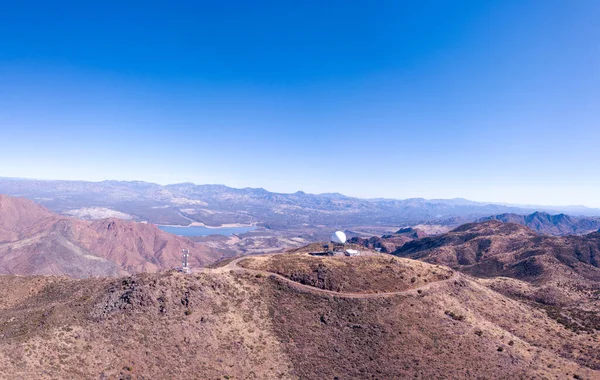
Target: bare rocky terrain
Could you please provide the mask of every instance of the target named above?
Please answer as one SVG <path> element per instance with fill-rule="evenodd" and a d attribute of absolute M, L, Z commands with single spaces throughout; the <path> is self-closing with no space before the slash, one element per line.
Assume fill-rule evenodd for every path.
<path fill-rule="evenodd" d="M 600 329 L 600 233 L 597 232 L 582 236 L 567 236 L 559 237 L 538 235 L 528 228 L 517 224 L 490 221 L 481 223 L 468 224 L 440 236 L 424 238 L 410 242 L 395 251 L 395 255 L 447 266 L 480 278 L 482 283 L 514 299 L 526 302 L 544 311 L 549 316 L 567 328 L 576 332 L 595 333 Z"/>
<path fill-rule="evenodd" d="M 279 274 L 296 282 L 327 290 L 342 292 L 363 294 L 402 291 L 419 287 L 429 283 L 449 279 L 453 273 L 446 267 L 434 266 L 386 255 L 367 255 L 363 255 L 349 259 L 345 257 L 319 257 L 302 254 L 274 255 L 248 258 L 239 263 L 241 267 L 265 271 Z"/>
<path fill-rule="evenodd" d="M 532 282 L 541 281 L 567 271 L 571 277 L 580 277 L 592 281 L 600 281 L 600 233 L 594 233 L 582 236 L 569 236 L 559 237 L 539 235 L 527 227 L 512 223 L 504 223 L 496 221 L 466 224 L 442 235 L 422 238 L 405 244 L 394 252 L 395 255 L 450 266 L 480 277 L 494 277 L 498 276 L 511 277 Z"/>
<path fill-rule="evenodd" d="M 245 259 L 258 261 L 245 264 L 270 269 L 272 264 L 294 268 L 294 273 L 312 275 L 312 265 L 341 268 L 330 272 L 331 280 L 338 281 L 353 267 L 369 270 L 369 276 L 385 290 L 410 289 L 381 297 L 340 292 L 328 294 L 310 286 L 296 287 L 296 281 L 245 270 L 234 262 L 187 276 L 173 271 L 116 278 L 72 279 L 34 276 L 28 277 L 0 276 L 0 287 L 16 289 L 0 298 L 0 378 L 152 379 L 156 378 L 207 379 L 382 379 L 400 378 L 453 379 L 493 378 L 498 379 L 596 379 L 600 374 L 597 333 L 577 333 L 566 328 L 539 309 L 490 289 L 484 282 L 464 275 L 443 280 L 430 276 L 441 268 L 425 263 L 383 255 L 332 258 L 307 256 L 305 252 Z M 407 273 L 431 280 L 433 286 L 405 283 Z M 359 292 L 367 289 L 362 281 L 353 285 Z M 398 262 L 399 270 L 389 270 L 390 260 Z"/>

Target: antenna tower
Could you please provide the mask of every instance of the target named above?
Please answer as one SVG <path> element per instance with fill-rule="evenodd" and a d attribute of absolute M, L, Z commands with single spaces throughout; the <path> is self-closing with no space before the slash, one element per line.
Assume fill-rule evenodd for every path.
<path fill-rule="evenodd" d="M 185 249 L 182 249 L 182 272 L 186 273 L 190 273 L 190 269 L 188 263 L 189 250 Z"/>

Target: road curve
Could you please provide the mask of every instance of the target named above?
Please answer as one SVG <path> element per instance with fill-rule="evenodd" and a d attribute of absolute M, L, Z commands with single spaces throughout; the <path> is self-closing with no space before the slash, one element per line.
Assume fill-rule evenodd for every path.
<path fill-rule="evenodd" d="M 265 271 L 245 268 L 238 265 L 239 262 L 249 258 L 250 257 L 246 256 L 235 259 L 222 267 L 212 269 L 208 268 L 201 268 L 200 273 L 223 273 L 232 271 L 237 272 L 243 272 L 255 275 L 261 275 L 279 280 L 288 284 L 295 289 L 311 293 L 321 294 L 330 296 L 357 299 L 365 299 L 382 298 L 401 295 L 414 295 L 424 291 L 429 290 L 450 282 L 459 280 L 461 276 L 459 272 L 455 271 L 453 275 L 447 279 L 429 283 L 416 288 L 401 291 L 376 293 L 363 293 L 341 292 L 323 289 L 308 285 L 303 284 L 276 273 Z"/>

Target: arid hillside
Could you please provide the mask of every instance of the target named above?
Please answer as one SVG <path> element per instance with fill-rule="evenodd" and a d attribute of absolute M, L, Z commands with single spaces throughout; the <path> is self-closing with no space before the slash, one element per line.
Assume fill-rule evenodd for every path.
<path fill-rule="evenodd" d="M 154 225 L 116 219 L 107 219 L 96 221 L 85 221 L 52 213 L 30 200 L 0 195 L 0 273 L 11 274 L 23 274 L 64 275 L 72 277 L 109 276 L 141 272 L 153 272 L 173 268 L 181 263 L 181 250 L 185 248 L 190 251 L 190 261 L 193 266 L 202 266 L 218 259 L 224 254 L 219 250 L 192 242 L 187 239 L 166 233 Z"/>
<path fill-rule="evenodd" d="M 310 257 L 303 253 L 232 260 L 214 268 L 188 275 L 173 272 L 142 274 L 121 278 L 98 278 L 78 280 L 54 277 L 28 277 L 0 276 L 0 289 L 15 289 L 0 295 L 0 378 L 165 379 L 389 379 L 411 378 L 432 379 L 596 379 L 600 376 L 598 333 L 577 333 L 552 319 L 544 311 L 490 289 L 477 280 L 447 269 L 441 277 L 432 276 L 441 269 L 428 264 L 386 255 L 365 257 Z M 293 279 L 313 276 L 315 266 L 328 268 L 331 281 L 339 283 L 348 271 L 368 269 L 370 278 L 388 294 L 368 293 L 366 288 L 332 291 L 297 282 Z M 279 266 L 290 269 L 289 278 L 267 272 Z M 405 282 L 407 273 L 421 279 L 419 283 Z"/>
<path fill-rule="evenodd" d="M 262 270 L 278 274 L 297 282 L 326 290 L 362 294 L 372 294 L 402 291 L 418 288 L 426 284 L 449 279 L 453 272 L 446 267 L 430 265 L 410 260 L 396 258 L 388 255 L 376 255 L 360 256 L 349 259 L 345 257 L 319 257 L 300 254 L 278 255 L 255 257 L 248 258 L 240 262 L 240 266 L 251 269 Z"/>
<path fill-rule="evenodd" d="M 480 278 L 482 283 L 514 299 L 523 300 L 544 311 L 558 322 L 575 331 L 593 332 L 600 329 L 600 233 L 594 233 L 582 236 L 570 236 L 558 237 L 538 235 L 528 228 L 517 224 L 490 221 L 464 225 L 446 234 L 420 239 L 406 244 L 395 252 L 395 255 L 447 266 Z"/>
<path fill-rule="evenodd" d="M 16 241 L 45 229 L 56 220 L 56 215 L 51 213 L 43 207 L 32 201 L 24 198 L 16 198 L 0 194 L 0 242 L 9 242 Z"/>
<path fill-rule="evenodd" d="M 453 267 L 480 277 L 506 276 L 529 281 L 542 281 L 549 277 L 553 277 L 568 270 L 567 276 L 573 278 L 571 274 L 595 281 L 600 281 L 600 233 L 594 233 L 582 236 L 572 236 L 556 237 L 539 235 L 528 228 L 514 223 L 503 223 L 495 220 L 481 223 L 464 224 L 448 233 L 433 237 L 427 237 L 410 242 L 395 250 L 395 255 Z"/>

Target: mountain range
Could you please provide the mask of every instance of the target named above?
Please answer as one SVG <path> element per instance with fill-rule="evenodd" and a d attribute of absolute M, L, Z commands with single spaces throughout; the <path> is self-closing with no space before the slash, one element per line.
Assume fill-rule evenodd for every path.
<path fill-rule="evenodd" d="M 534 211 L 561 212 L 591 216 L 600 215 L 600 210 L 580 207 L 563 208 L 559 207 L 519 207 L 475 202 L 462 199 L 437 199 L 429 200 L 418 198 L 401 200 L 389 199 L 365 199 L 350 197 L 338 193 L 308 194 L 300 191 L 292 194 L 273 193 L 261 188 L 236 189 L 221 185 L 197 185 L 189 183 L 162 185 L 138 181 L 125 182 L 121 181 L 88 182 L 82 181 L 56 181 L 0 178 L 0 193 L 32 199 L 55 212 L 89 218 L 105 217 L 112 212 L 118 217 L 161 224 L 172 224 L 187 225 L 194 222 L 214 226 L 233 223 L 256 224 L 273 229 L 281 229 L 307 226 L 349 227 L 371 225 L 397 226 L 436 221 L 452 224 L 453 218 L 462 222 L 473 221 L 483 217 L 507 213 L 528 214 Z"/>
<path fill-rule="evenodd" d="M 596 217 L 579 217 L 562 214 L 553 215 L 542 212 L 536 212 L 528 215 L 521 215 L 510 213 L 492 216 L 479 219 L 480 222 L 491 220 L 496 220 L 508 223 L 517 223 L 528 227 L 535 231 L 543 234 L 559 236 L 568 235 L 577 235 L 586 234 L 597 231 L 600 227 L 600 218 Z"/>
<path fill-rule="evenodd" d="M 34 274 L 55 275 L 64 275 L 72 277 L 113 276 L 141 272 L 155 272 L 181 265 L 182 249 L 188 249 L 190 253 L 190 263 L 194 266 L 202 266 L 221 258 L 224 252 L 165 232 L 152 224 L 140 223 L 112 218 L 93 221 L 86 221 L 54 214 L 31 200 L 0 195 L 0 273 L 28 275 Z"/>

